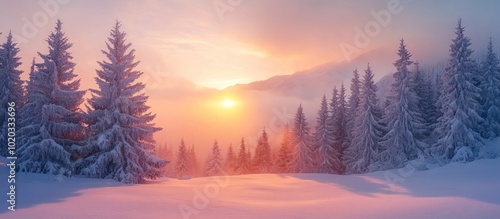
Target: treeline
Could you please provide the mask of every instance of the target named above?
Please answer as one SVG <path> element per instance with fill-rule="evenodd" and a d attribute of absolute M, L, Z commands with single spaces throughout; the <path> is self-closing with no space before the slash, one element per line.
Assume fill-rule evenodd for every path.
<path fill-rule="evenodd" d="M 254 151 L 252 152 L 250 147 L 248 147 L 244 139 L 242 138 L 238 147 L 235 150 L 231 144 L 227 150 L 225 156 L 222 154 L 222 150 L 217 141 L 215 140 L 203 165 L 199 163 L 194 146 L 187 147 L 182 139 L 179 146 L 175 152 L 174 147 L 165 145 L 156 147 L 156 155 L 162 159 L 172 161 L 169 165 L 165 166 L 162 170 L 164 176 L 179 178 L 181 179 L 202 176 L 229 175 L 233 175 L 257 173 L 265 173 L 292 172 L 288 169 L 287 162 L 283 163 L 279 161 L 291 160 L 292 156 L 291 150 L 292 148 L 291 133 L 287 127 L 284 135 L 285 137 L 280 152 L 273 151 L 270 145 L 268 135 L 264 129 L 258 140 Z"/>
<path fill-rule="evenodd" d="M 136 70 L 137 64 L 131 44 L 126 42 L 125 33 L 120 29 L 121 25 L 118 21 L 112 29 L 105 48 L 102 52 L 107 59 L 98 62 L 100 68 L 96 70 L 95 80 L 99 89 L 90 89 L 91 97 L 86 102 L 83 98 L 85 91 L 80 89 L 80 80 L 74 70 L 75 65 L 70 50 L 72 45 L 62 29 L 62 22 L 58 21 L 55 28 L 48 37 L 48 53 L 38 53 L 40 63 L 33 59 L 28 81 L 24 82 L 19 77 L 23 73 L 19 68 L 22 59 L 18 56 L 20 51 L 13 39 L 12 34 L 8 34 L 7 39 L 0 49 L 0 86 L 1 94 L 0 105 L 2 109 L 7 109 L 9 103 L 14 102 L 16 106 L 16 144 L 14 148 L 7 148 L 7 119 L 8 115 L 6 110 L 0 112 L 1 131 L 0 140 L 0 154 L 4 156 L 17 156 L 16 171 L 39 173 L 70 175 L 83 175 L 96 178 L 114 179 L 126 183 L 140 183 L 146 179 L 160 176 L 160 169 L 168 162 L 151 155 L 155 145 L 153 134 L 161 129 L 152 124 L 155 115 L 149 112 L 149 106 L 145 105 L 148 98 L 144 93 L 145 84 L 136 81 L 143 73 Z M 81 110 L 81 105 L 85 102 L 86 111 Z"/>
<path fill-rule="evenodd" d="M 352 174 L 404 167 L 414 160 L 441 165 L 451 162 L 469 162 L 477 159 L 499 157 L 492 148 L 487 148 L 484 144 L 485 140 L 500 137 L 500 64 L 491 39 L 486 48 L 486 56 L 481 60 L 473 60 L 470 39 L 465 34 L 465 29 L 459 20 L 450 48 L 450 54 L 445 68 L 425 72 L 413 59 L 402 39 L 397 52 L 399 57 L 394 64 L 396 70 L 393 75 L 394 81 L 386 101 L 382 103 L 377 96 L 377 87 L 369 63 L 361 75 L 355 70 L 351 81 L 349 98 L 343 84 L 339 89 L 334 88 L 330 100 L 323 96 L 314 125 L 310 125 L 304 114 L 302 104 L 298 107 L 292 127 L 286 130 L 280 147 L 271 151 L 265 130 L 259 140 L 253 157 L 242 139 L 237 155 L 230 146 L 224 159 L 221 155 L 219 146 L 215 143 L 207 161 L 202 175 L 264 173 L 317 173 Z M 171 176 L 181 177 L 195 175 L 189 168 L 189 161 L 184 161 L 180 145 L 175 165 L 164 171 Z M 174 160 L 173 152 L 165 153 L 162 148 L 159 156 Z"/>

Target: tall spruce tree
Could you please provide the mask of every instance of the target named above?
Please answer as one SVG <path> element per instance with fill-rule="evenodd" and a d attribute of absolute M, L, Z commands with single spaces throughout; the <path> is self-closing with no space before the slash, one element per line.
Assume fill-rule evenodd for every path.
<path fill-rule="evenodd" d="M 121 24 L 116 22 L 108 39 L 106 51 L 102 51 L 108 60 L 99 62 L 101 69 L 96 70 L 97 75 L 96 80 L 99 89 L 91 89 L 91 97 L 89 101 L 87 118 L 90 129 L 90 136 L 85 146 L 77 149 L 81 159 L 76 163 L 80 174 L 98 178 L 108 178 L 127 183 L 142 183 L 148 178 L 153 179 L 161 175 L 161 168 L 168 163 L 152 155 L 155 145 L 153 133 L 162 130 L 151 123 L 156 116 L 148 111 L 150 107 L 145 104 L 148 98 L 144 93 L 145 84 L 136 81 L 143 73 L 134 69 L 139 64 L 135 60 L 135 50 L 129 50 L 131 45 L 125 41 L 126 34 L 120 29 Z"/>
<path fill-rule="evenodd" d="M 9 119 L 8 110 L 11 102 L 15 104 L 14 108 L 18 110 L 23 106 L 25 102 L 23 82 L 19 76 L 24 72 L 18 69 L 21 64 L 19 54 L 20 51 L 17 45 L 13 40 L 12 32 L 8 34 L 6 42 L 0 46 L 0 108 L 3 109 L 0 113 L 0 127 L 2 131 L 0 135 L 0 155 L 5 156 L 9 156 L 8 151 L 7 132 L 8 128 L 17 128 L 10 125 L 9 127 L 8 123 L 15 124 L 15 120 Z"/>
<path fill-rule="evenodd" d="M 293 136 L 294 154 L 292 162 L 292 166 L 293 172 L 300 173 L 307 173 L 314 172 L 316 168 L 315 161 L 316 154 L 315 152 L 313 143 L 310 134 L 310 130 L 303 111 L 302 105 L 300 105 L 297 110 L 295 117 L 294 125 L 293 130 Z"/>
<path fill-rule="evenodd" d="M 337 101 L 337 105 L 334 112 L 333 111 L 331 115 L 333 122 L 334 147 L 338 156 L 340 164 L 339 163 L 340 168 L 338 171 L 339 175 L 345 173 L 345 151 L 349 144 L 348 127 L 348 114 L 347 110 L 346 93 L 345 95 L 346 90 L 342 82 L 338 95 Z"/>
<path fill-rule="evenodd" d="M 364 75 L 362 85 L 360 89 L 360 104 L 356 114 L 353 132 L 353 137 L 350 149 L 355 156 L 355 157 L 349 165 L 348 167 L 350 173 L 364 173 L 373 170 L 372 165 L 377 165 L 381 151 L 380 145 L 379 145 L 382 134 L 383 128 L 380 123 L 380 110 L 378 107 L 378 100 L 376 94 L 377 88 L 373 80 L 374 76 L 369 65 L 368 65 Z"/>
<path fill-rule="evenodd" d="M 386 110 L 386 114 L 384 119 L 388 125 L 388 132 L 384 137 L 383 143 L 386 154 L 387 164 L 386 168 L 399 168 L 405 166 L 407 162 L 416 159 L 418 156 L 423 154 L 423 143 L 421 140 L 423 133 L 424 123 L 418 107 L 418 97 L 414 91 L 415 85 L 412 74 L 408 67 L 412 65 L 411 56 L 404 43 L 401 39 L 398 52 L 399 58 L 394 64 L 397 70 L 393 75 L 394 81 L 391 86 L 391 92 L 388 98 L 389 104 Z"/>
<path fill-rule="evenodd" d="M 62 31 L 62 22 L 58 19 L 55 30 L 48 37 L 49 52 L 45 55 L 38 53 L 44 63 L 36 64 L 30 76 L 28 87 L 28 101 L 22 110 L 24 127 L 20 129 L 20 142 L 19 149 L 21 153 L 19 163 L 19 170 L 25 172 L 45 173 L 71 175 L 73 168 L 71 160 L 75 157 L 71 148 L 82 141 L 85 136 L 83 124 L 82 112 L 79 108 L 83 100 L 84 91 L 79 91 L 80 81 L 74 71 L 73 57 L 69 51 L 72 45 Z"/>
<path fill-rule="evenodd" d="M 435 140 L 432 135 L 436 127 L 438 115 L 436 103 L 437 102 L 437 98 L 435 94 L 435 88 L 433 88 L 433 83 L 430 74 L 422 71 L 418 62 L 414 62 L 414 67 L 413 77 L 415 89 L 414 89 L 417 96 L 417 105 L 422 118 L 424 124 L 422 136 L 421 140 L 428 144 L 432 144 Z"/>
<path fill-rule="evenodd" d="M 481 87 L 481 95 L 483 98 L 482 104 L 483 108 L 484 128 L 483 137 L 490 139 L 495 138 L 500 136 L 500 62 L 497 55 L 493 50 L 493 45 L 491 37 L 487 49 L 487 53 L 485 58 L 481 65 L 482 69 L 481 68 L 484 80 Z"/>
<path fill-rule="evenodd" d="M 480 110 L 480 90 L 476 85 L 478 70 L 477 63 L 471 58 L 472 52 L 470 48 L 470 39 L 463 34 L 465 30 L 460 19 L 455 32 L 456 36 L 450 47 L 450 58 L 443 77 L 443 91 L 440 100 L 443 104 L 441 109 L 443 116 L 439 119 L 440 124 L 441 138 L 438 140 L 436 153 L 443 156 L 445 160 L 458 161 L 472 161 L 477 154 L 478 148 L 482 141 L 480 134 L 482 119 L 479 112 Z"/>
<path fill-rule="evenodd" d="M 314 134 L 314 143 L 318 149 L 318 166 L 317 171 L 321 173 L 340 173 L 341 163 L 337 152 L 334 147 L 334 136 L 331 130 L 333 129 L 333 124 L 329 124 L 331 119 L 328 108 L 327 101 L 325 96 L 323 96 L 317 118 L 316 122 L 316 126 Z M 336 89 L 334 89 L 333 102 L 337 102 L 337 98 L 335 93 Z"/>
<path fill-rule="evenodd" d="M 351 167 L 355 162 L 357 158 L 357 154 L 358 152 L 356 148 L 352 145 L 352 141 L 354 136 L 354 129 L 356 114 L 360 104 L 360 89 L 362 84 L 359 75 L 357 68 L 353 72 L 353 76 L 351 80 L 350 91 L 350 95 L 348 100 L 347 121 L 347 142 L 345 147 L 344 154 L 342 162 L 343 162 L 345 168 L 345 172 L 350 172 Z"/>

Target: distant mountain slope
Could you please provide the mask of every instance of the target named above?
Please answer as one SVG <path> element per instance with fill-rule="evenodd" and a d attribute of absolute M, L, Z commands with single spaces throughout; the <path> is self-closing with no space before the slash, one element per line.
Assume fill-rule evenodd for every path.
<path fill-rule="evenodd" d="M 327 63 L 305 70 L 296 72 L 290 75 L 281 75 L 272 77 L 266 80 L 253 82 L 248 84 L 240 84 L 228 88 L 225 90 L 232 91 L 236 90 L 241 91 L 249 90 L 260 91 L 267 91 L 277 95 L 292 96 L 304 99 L 314 99 L 320 97 L 324 94 L 329 95 L 334 86 L 338 87 L 343 83 L 348 88 L 352 77 L 352 73 L 356 68 L 362 74 L 368 63 L 369 63 L 375 73 L 377 79 L 381 78 L 389 73 L 393 71 L 392 63 L 396 55 L 394 51 L 374 50 L 366 53 L 349 62 L 339 62 L 341 63 L 331 62 Z"/>

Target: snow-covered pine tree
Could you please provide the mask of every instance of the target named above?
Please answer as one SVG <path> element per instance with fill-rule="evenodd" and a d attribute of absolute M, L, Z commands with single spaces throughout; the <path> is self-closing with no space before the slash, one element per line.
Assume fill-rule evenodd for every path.
<path fill-rule="evenodd" d="M 345 95 L 346 90 L 342 82 L 338 95 L 337 101 L 337 105 L 335 108 L 335 112 L 332 112 L 331 116 L 333 121 L 334 147 L 338 156 L 340 163 L 340 168 L 338 171 L 339 175 L 345 173 L 345 151 L 348 146 L 349 142 L 348 131 L 348 120 L 347 110 L 346 93 Z"/>
<path fill-rule="evenodd" d="M 378 100 L 376 94 L 377 88 L 373 80 L 374 76 L 369 65 L 368 64 L 363 80 L 362 85 L 360 88 L 360 104 L 355 119 L 353 133 L 353 138 L 350 149 L 355 156 L 355 158 L 352 163 L 348 165 L 349 173 L 364 173 L 373 170 L 371 165 L 378 165 L 380 149 L 379 143 L 382 135 L 382 127 L 380 124 L 380 113 L 377 104 Z"/>
<path fill-rule="evenodd" d="M 293 130 L 293 139 L 294 151 L 292 163 L 292 171 L 296 173 L 308 173 L 316 171 L 315 160 L 315 153 L 313 143 L 310 134 L 310 130 L 303 111 L 302 105 L 300 105 L 297 110 L 295 117 L 294 125 Z"/>
<path fill-rule="evenodd" d="M 184 141 L 182 138 L 180 146 L 178 148 L 177 157 L 175 167 L 175 171 L 176 175 L 179 179 L 183 179 L 192 176 L 192 172 L 190 164 L 188 148 L 185 145 Z"/>
<path fill-rule="evenodd" d="M 443 104 L 441 109 L 443 116 L 439 119 L 440 125 L 441 136 L 437 144 L 437 150 L 433 151 L 448 161 L 472 161 L 477 154 L 479 145 L 483 142 L 480 134 L 482 119 L 479 112 L 481 106 L 479 105 L 480 97 L 480 90 L 475 84 L 476 77 L 478 67 L 476 62 L 471 58 L 472 50 L 469 48 L 471 44 L 469 38 L 464 35 L 464 28 L 459 20 L 456 30 L 456 37 L 453 41 L 450 47 L 450 58 L 443 77 L 443 91 L 440 100 Z"/>
<path fill-rule="evenodd" d="M 7 129 L 15 127 L 8 127 L 8 105 L 11 101 L 15 103 L 15 109 L 19 109 L 23 106 L 25 102 L 23 82 L 19 76 L 24 72 L 18 69 L 21 64 L 22 64 L 18 55 L 19 51 L 20 51 L 17 45 L 13 40 L 12 32 L 8 34 L 6 42 L 1 45 L 0 50 L 0 94 L 1 92 L 0 101 L 0 109 L 3 109 L 0 113 L 0 127 L 2 131 L 0 135 L 0 155 L 8 156 Z"/>
<path fill-rule="evenodd" d="M 419 100 L 414 90 L 415 85 L 413 76 L 408 67 L 414 64 L 411 60 L 411 55 L 407 49 L 403 39 L 401 39 L 398 52 L 399 58 L 394 64 L 397 70 L 393 75 L 394 81 L 391 86 L 391 90 L 390 94 L 387 98 L 389 102 L 384 120 L 388 126 L 388 133 L 384 136 L 382 144 L 385 150 L 384 157 L 386 164 L 384 167 L 389 169 L 402 167 L 406 165 L 408 161 L 413 160 L 422 155 L 424 150 L 422 140 L 423 134 L 424 122 L 422 118 L 417 104 Z"/>
<path fill-rule="evenodd" d="M 340 152 L 342 152 L 343 151 L 336 147 L 339 146 L 334 144 L 337 133 L 336 127 L 337 123 L 337 115 L 339 104 L 339 92 L 336 86 L 335 85 L 332 92 L 332 96 L 331 100 L 329 104 L 329 109 L 326 109 L 330 112 L 327 118 L 327 132 L 330 137 L 332 142 L 333 152 L 334 154 L 330 156 L 336 157 L 335 158 L 335 160 L 339 160 L 341 162 Z M 342 166 L 340 162 L 339 164 L 335 164 L 338 168 L 336 168 L 335 173 L 340 173 L 341 169 L 339 169 Z"/>
<path fill-rule="evenodd" d="M 414 67 L 413 77 L 415 89 L 414 89 L 417 96 L 417 106 L 418 108 L 424 123 L 423 131 L 421 140 L 427 144 L 435 143 L 432 134 L 436 128 L 438 115 L 437 114 L 437 108 L 436 106 L 437 98 L 434 91 L 432 79 L 430 77 L 429 73 L 425 73 L 422 71 L 418 62 L 414 62 Z"/>
<path fill-rule="evenodd" d="M 215 141 L 213 146 L 211 152 L 208 157 L 205 166 L 204 175 L 207 176 L 212 176 L 221 175 L 225 173 L 223 167 L 223 159 L 221 154 L 221 150 L 218 145 L 217 141 Z"/>
<path fill-rule="evenodd" d="M 347 114 L 348 122 L 348 127 L 349 140 L 353 139 L 352 138 L 350 134 L 354 125 L 354 120 L 356 116 L 357 111 L 360 104 L 360 94 L 361 82 L 358 71 L 356 68 L 353 73 L 353 78 L 351 79 L 350 92 L 351 90 L 350 96 L 348 102 L 348 110 Z"/>
<path fill-rule="evenodd" d="M 487 53 L 485 59 L 482 63 L 481 68 L 484 80 L 481 87 L 483 100 L 482 103 L 483 108 L 484 128 L 483 137 L 488 139 L 492 139 L 500 136 L 500 62 L 497 55 L 493 50 L 493 46 L 492 39 L 490 38 L 487 49 Z"/>
<path fill-rule="evenodd" d="M 350 170 L 350 166 L 355 163 L 357 156 L 358 150 L 352 146 L 352 142 L 354 130 L 356 114 L 360 104 L 360 89 L 362 84 L 359 75 L 357 68 L 353 72 L 353 76 L 351 80 L 350 90 L 351 92 L 348 100 L 347 121 L 347 140 L 344 152 L 343 160 L 342 161 L 345 168 L 345 172 L 349 172 L 347 171 Z"/>
<path fill-rule="evenodd" d="M 235 168 L 236 168 L 237 158 L 235 154 L 233 149 L 232 144 L 230 144 L 225 158 L 224 165 L 225 172 L 229 174 L 234 174 Z"/>
<path fill-rule="evenodd" d="M 17 134 L 18 138 L 18 148 L 17 153 L 21 155 L 24 154 L 24 150 L 30 145 L 41 140 L 40 129 L 42 123 L 42 119 L 39 113 L 31 113 L 34 112 L 41 112 L 43 106 L 48 103 L 48 91 L 50 91 L 49 84 L 43 82 L 48 80 L 48 75 L 46 74 L 35 71 L 35 58 L 33 58 L 30 70 L 29 77 L 26 87 L 26 97 L 27 103 L 23 106 L 19 112 L 18 126 L 20 127 Z"/>
<path fill-rule="evenodd" d="M 85 146 L 76 148 L 80 158 L 76 164 L 78 173 L 92 177 L 113 179 L 126 183 L 143 183 L 147 177 L 153 179 L 161 175 L 161 168 L 168 163 L 152 155 L 155 145 L 153 133 L 162 130 L 151 123 L 156 116 L 147 111 L 151 108 L 145 104 L 148 98 L 143 92 L 146 85 L 136 81 L 143 73 L 134 69 L 138 64 L 135 60 L 134 50 L 129 50 L 131 44 L 126 42 L 126 34 L 120 30 L 121 24 L 117 21 L 108 38 L 106 51 L 102 51 L 108 60 L 99 62 L 101 69 L 96 70 L 97 75 L 96 80 L 99 89 L 91 89 L 91 97 L 88 101 L 88 112 L 87 117 L 90 135 Z"/>
<path fill-rule="evenodd" d="M 264 129 L 260 137 L 259 137 L 255 151 L 255 154 L 253 160 L 253 164 L 256 173 L 271 173 L 273 168 L 273 164 L 271 154 L 271 150 L 267 133 L 266 133 L 265 129 Z"/>
<path fill-rule="evenodd" d="M 84 91 L 79 91 L 80 81 L 74 71 L 73 58 L 68 50 L 73 46 L 62 31 L 62 22 L 58 20 L 55 30 L 51 33 L 47 41 L 49 45 L 49 53 L 45 55 L 39 54 L 44 63 L 36 64 L 36 69 L 32 72 L 28 86 L 28 101 L 21 111 L 24 111 L 23 126 L 19 132 L 21 137 L 19 148 L 20 154 L 19 171 L 71 175 L 73 168 L 71 161 L 72 157 L 72 147 L 76 144 L 80 144 L 84 137 L 84 131 L 82 113 L 79 107 L 83 101 Z"/>
<path fill-rule="evenodd" d="M 318 149 L 318 166 L 317 171 L 320 173 L 340 173 L 341 166 L 341 162 L 338 157 L 338 153 L 334 147 L 334 136 L 331 130 L 333 130 L 333 124 L 329 121 L 332 120 L 328 112 L 328 108 L 327 101 L 325 96 L 323 96 L 318 114 L 314 135 L 314 143 Z M 334 89 L 333 102 L 337 102 L 336 88 Z"/>
<path fill-rule="evenodd" d="M 235 171 L 236 174 L 247 174 L 251 173 L 251 158 L 249 152 L 250 151 L 247 151 L 245 143 L 244 138 L 242 138 L 238 154 L 236 162 Z"/>
<path fill-rule="evenodd" d="M 276 169 L 277 173 L 289 173 L 292 171 L 291 164 L 293 156 L 293 150 L 292 152 L 293 144 L 293 135 L 289 128 L 288 123 L 285 128 L 280 148 L 277 154 L 277 157 L 275 163 L 276 165 Z"/>
<path fill-rule="evenodd" d="M 188 157 L 191 173 L 193 177 L 201 176 L 200 175 L 200 165 L 198 160 L 197 157 L 194 145 L 193 145 L 189 148 L 188 153 Z"/>

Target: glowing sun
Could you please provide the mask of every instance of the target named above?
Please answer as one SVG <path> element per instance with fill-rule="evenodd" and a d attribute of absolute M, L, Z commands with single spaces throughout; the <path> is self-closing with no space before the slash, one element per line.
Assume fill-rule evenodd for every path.
<path fill-rule="evenodd" d="M 225 99 L 221 102 L 221 106 L 225 108 L 231 108 L 235 106 L 236 105 L 235 101 L 234 101 L 231 99 Z"/>

